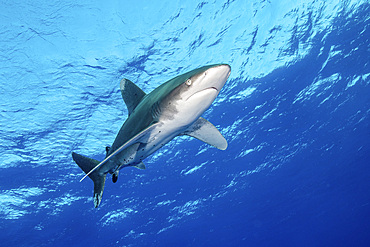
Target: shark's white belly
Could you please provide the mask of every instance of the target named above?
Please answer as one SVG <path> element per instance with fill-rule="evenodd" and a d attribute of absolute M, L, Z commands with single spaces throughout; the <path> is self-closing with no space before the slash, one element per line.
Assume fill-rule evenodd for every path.
<path fill-rule="evenodd" d="M 163 123 L 151 131 L 149 135 L 145 137 L 138 147 L 138 148 L 134 156 L 129 165 L 134 165 L 142 161 L 149 156 L 162 147 L 182 132 L 185 128 L 180 128 L 168 122 L 163 122 Z"/>

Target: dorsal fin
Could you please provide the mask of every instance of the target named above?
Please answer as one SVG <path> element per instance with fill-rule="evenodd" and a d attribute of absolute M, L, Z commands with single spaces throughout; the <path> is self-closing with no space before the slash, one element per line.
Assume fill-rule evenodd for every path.
<path fill-rule="evenodd" d="M 130 115 L 142 99 L 146 94 L 146 93 L 142 91 L 139 87 L 129 80 L 127 79 L 122 79 L 120 83 L 120 88 L 123 99 L 127 107 L 129 115 Z"/>

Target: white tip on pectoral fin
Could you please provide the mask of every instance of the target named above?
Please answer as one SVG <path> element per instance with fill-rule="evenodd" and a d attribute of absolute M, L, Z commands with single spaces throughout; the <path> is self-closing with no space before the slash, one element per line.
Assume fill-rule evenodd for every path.
<path fill-rule="evenodd" d="M 227 148 L 228 144 L 226 140 L 215 126 L 204 118 L 200 117 L 197 121 L 192 124 L 182 135 L 186 135 L 191 136 L 200 140 L 221 150 L 225 150 Z"/>

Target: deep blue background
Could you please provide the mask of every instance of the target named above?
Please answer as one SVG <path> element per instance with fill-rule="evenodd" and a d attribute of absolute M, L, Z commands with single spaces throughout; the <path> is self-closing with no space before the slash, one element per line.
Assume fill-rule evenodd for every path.
<path fill-rule="evenodd" d="M 370 156 L 370 91 L 369 44 L 370 4 L 366 1 L 217 1 L 211 2 L 183 1 L 109 1 L 104 4 L 92 1 L 47 3 L 34 1 L 0 2 L 0 83 L 1 87 L 0 110 L 0 245 L 9 246 L 298 246 L 368 246 L 370 242 Z M 114 185 L 108 177 L 101 207 L 93 209 L 91 181 L 78 182 L 84 173 L 71 160 L 72 150 L 102 161 L 105 146 L 112 143 L 127 114 L 119 92 L 119 81 L 125 77 L 137 83 L 144 91 L 149 92 L 172 77 L 198 67 L 214 63 L 229 63 L 233 71 L 222 92 L 204 116 L 219 128 L 230 144 L 226 151 L 217 150 L 198 141 L 183 137 L 174 140 L 146 160 L 147 170 L 128 168 L 121 171 L 118 182 Z"/>

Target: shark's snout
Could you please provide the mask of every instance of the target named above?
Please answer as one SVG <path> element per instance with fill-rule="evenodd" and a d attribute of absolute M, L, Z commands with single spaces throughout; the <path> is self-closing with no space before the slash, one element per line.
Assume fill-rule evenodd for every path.
<path fill-rule="evenodd" d="M 222 64 L 211 68 L 206 71 L 205 70 L 205 74 L 206 88 L 214 88 L 218 91 L 220 91 L 224 85 L 228 78 L 231 72 L 231 67 L 227 64 Z"/>

